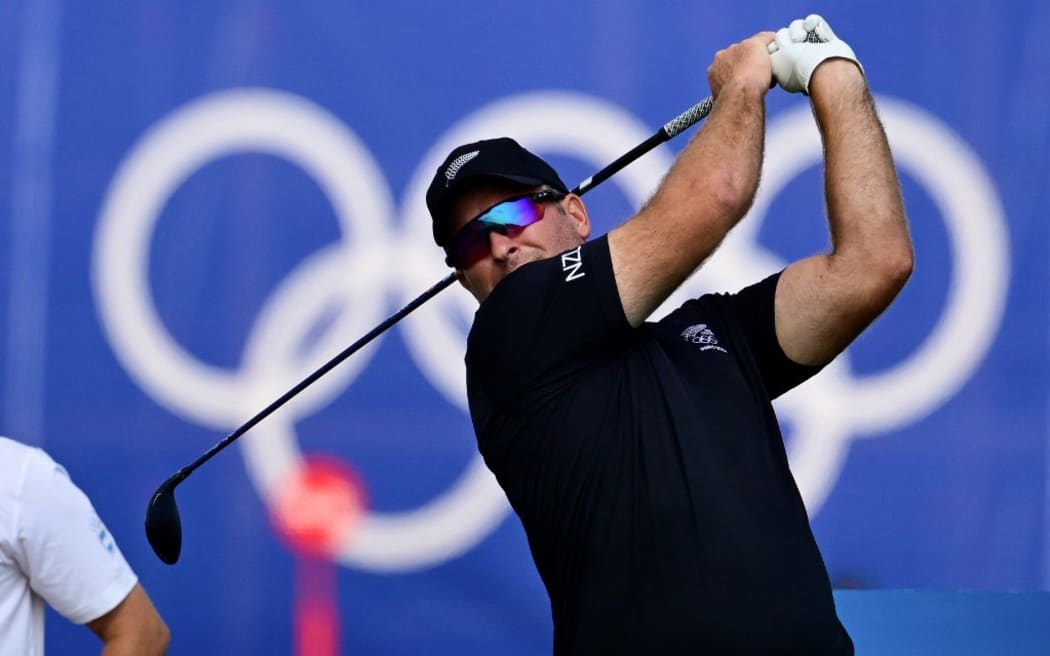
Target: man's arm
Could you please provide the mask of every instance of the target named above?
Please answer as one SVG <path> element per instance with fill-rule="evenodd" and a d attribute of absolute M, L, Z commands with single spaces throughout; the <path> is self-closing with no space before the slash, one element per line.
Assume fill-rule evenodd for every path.
<path fill-rule="evenodd" d="M 848 59 L 829 59 L 814 70 L 809 89 L 813 109 L 823 139 L 825 154 L 825 192 L 832 244 L 831 252 L 794 262 L 781 275 L 775 297 L 776 335 L 785 354 L 797 363 L 822 366 L 834 358 L 892 301 L 912 272 L 913 254 L 900 190 L 888 143 L 860 68 Z"/>
<path fill-rule="evenodd" d="M 611 232 L 608 239 L 614 274 L 625 315 L 632 326 L 638 325 L 715 250 L 722 239 L 749 209 L 756 190 L 761 166 L 765 124 L 764 98 L 773 75 L 767 48 L 774 34 L 766 31 L 719 52 L 708 70 L 711 91 L 717 100 L 709 118 L 678 158 L 651 200 L 631 219 Z"/>
<path fill-rule="evenodd" d="M 169 630 L 140 584 L 136 584 L 124 600 L 111 610 L 100 617 L 86 624 L 104 642 L 103 656 L 161 655 L 166 653 L 170 638 Z"/>
<path fill-rule="evenodd" d="M 64 469 L 41 449 L 27 449 L 23 475 L 16 496 L 16 506 L 12 512 L 17 518 L 20 549 L 15 558 L 34 591 L 57 611 L 74 623 L 87 624 L 105 642 L 104 655 L 134 654 L 163 654 L 168 644 L 168 630 L 87 497 L 72 481 Z"/>

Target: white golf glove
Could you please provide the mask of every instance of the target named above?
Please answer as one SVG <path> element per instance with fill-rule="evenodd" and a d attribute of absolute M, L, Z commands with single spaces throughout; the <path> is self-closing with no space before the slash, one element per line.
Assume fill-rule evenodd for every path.
<path fill-rule="evenodd" d="M 793 93 L 800 92 L 807 93 L 811 76 L 820 64 L 829 58 L 844 58 L 852 61 L 862 68 L 850 46 L 835 36 L 827 22 L 819 15 L 813 14 L 803 19 L 795 20 L 786 28 L 782 28 L 776 33 L 775 40 L 769 47 L 772 60 L 772 69 L 775 80 L 785 90 Z"/>

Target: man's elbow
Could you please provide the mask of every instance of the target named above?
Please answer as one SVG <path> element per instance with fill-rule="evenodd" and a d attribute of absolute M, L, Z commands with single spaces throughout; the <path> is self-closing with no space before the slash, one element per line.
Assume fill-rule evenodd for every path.
<path fill-rule="evenodd" d="M 707 202 L 713 206 L 717 214 L 726 218 L 733 225 L 748 212 L 753 202 L 757 187 L 757 179 L 744 171 L 727 167 L 720 172 L 708 193 L 703 195 Z"/>
<path fill-rule="evenodd" d="M 898 291 L 902 288 L 910 278 L 914 270 L 915 258 L 913 245 L 909 235 L 906 232 L 898 241 L 897 245 L 892 251 L 891 261 L 888 267 L 888 276 L 898 284 Z"/>
<path fill-rule="evenodd" d="M 901 214 L 892 221 L 888 221 L 884 230 L 873 234 L 867 239 L 851 242 L 854 247 L 849 250 L 851 263 L 847 267 L 866 283 L 862 284 L 878 296 L 889 295 L 887 302 L 897 295 L 904 287 L 914 270 L 914 250 L 908 231 L 905 217 Z"/>
<path fill-rule="evenodd" d="M 863 314 L 878 315 L 893 301 L 906 284 L 914 269 L 914 254 L 909 239 L 890 244 L 884 243 L 877 249 L 841 251 L 832 256 L 831 263 L 834 279 L 839 281 L 842 294 L 841 301 L 857 308 L 863 308 Z"/>
<path fill-rule="evenodd" d="M 859 283 L 854 290 L 859 293 L 858 303 L 869 307 L 871 312 L 878 314 L 891 304 L 910 278 L 914 268 L 914 255 L 909 242 L 892 248 L 887 248 L 874 257 L 861 264 L 857 272 Z"/>
<path fill-rule="evenodd" d="M 151 628 L 152 638 L 151 644 L 155 645 L 155 653 L 165 655 L 170 645 L 171 634 L 168 626 L 158 614 Z"/>
<path fill-rule="evenodd" d="M 914 252 L 909 240 L 890 250 L 881 257 L 880 265 L 877 270 L 880 278 L 894 296 L 904 287 L 914 270 Z"/>

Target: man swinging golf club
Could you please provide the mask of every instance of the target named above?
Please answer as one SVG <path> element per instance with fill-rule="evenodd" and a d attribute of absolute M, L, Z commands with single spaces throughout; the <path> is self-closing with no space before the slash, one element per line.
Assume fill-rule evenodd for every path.
<path fill-rule="evenodd" d="M 481 302 L 467 341 L 468 400 L 480 449 L 524 525 L 535 563 L 551 597 L 555 654 L 853 653 L 852 642 L 836 616 L 830 583 L 789 467 L 771 400 L 816 374 L 888 306 L 910 275 L 913 255 L 896 172 L 861 68 L 852 51 L 819 16 L 811 16 L 777 32 L 763 32 L 718 52 L 707 72 L 715 107 L 650 200 L 628 221 L 593 242 L 587 209 L 549 165 L 508 138 L 497 138 L 455 148 L 438 170 L 426 194 L 436 240 L 461 283 Z M 825 199 L 832 243 L 830 251 L 793 262 L 781 272 L 732 294 L 712 294 L 688 301 L 656 324 L 644 321 L 713 251 L 749 208 L 757 188 L 763 153 L 764 98 L 773 81 L 787 91 L 808 93 L 825 148 Z M 815 199 L 807 199 L 787 221 L 810 220 Z"/>

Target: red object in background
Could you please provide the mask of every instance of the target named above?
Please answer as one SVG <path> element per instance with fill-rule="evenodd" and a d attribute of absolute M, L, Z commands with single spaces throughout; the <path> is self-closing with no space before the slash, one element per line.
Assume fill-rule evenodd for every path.
<path fill-rule="evenodd" d="M 300 468 L 278 485 L 271 509 L 272 520 L 280 537 L 296 555 L 294 623 L 294 653 L 303 656 L 337 656 L 340 652 L 340 630 L 335 566 L 332 561 L 340 546 L 350 539 L 367 504 L 361 479 L 350 466 L 334 458 L 325 456 L 309 456 L 303 460 Z"/>
<path fill-rule="evenodd" d="M 329 456 L 309 456 L 303 460 L 300 468 L 277 486 L 271 509 L 272 519 L 279 536 L 296 554 L 329 559 L 356 529 L 366 505 L 365 494 L 361 479 L 349 465 Z"/>

